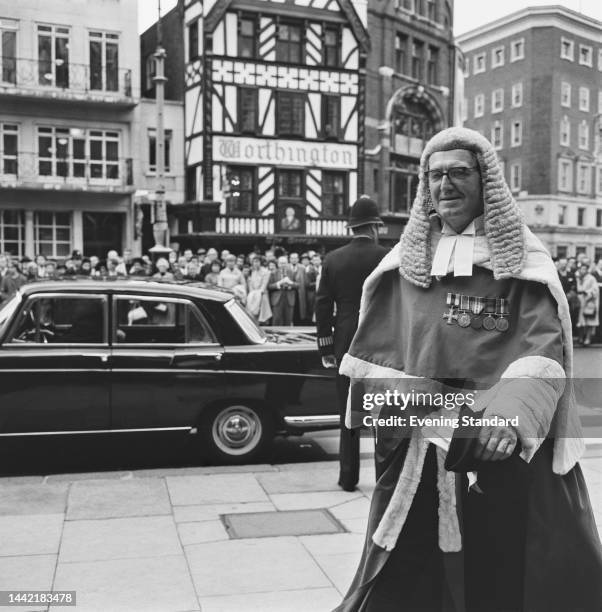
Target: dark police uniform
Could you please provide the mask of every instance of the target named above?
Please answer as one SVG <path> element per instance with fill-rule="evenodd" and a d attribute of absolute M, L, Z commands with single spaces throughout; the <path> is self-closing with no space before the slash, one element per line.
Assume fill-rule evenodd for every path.
<path fill-rule="evenodd" d="M 315 303 L 318 347 L 321 355 L 335 355 L 338 365 L 347 351 L 357 328 L 363 282 L 389 250 L 380 246 L 367 236 L 356 236 L 346 245 L 328 254 L 324 261 Z M 337 374 L 337 386 L 340 420 L 340 445 L 339 454 L 340 466 L 339 483 L 343 488 L 352 490 L 359 480 L 359 430 L 350 430 L 345 427 L 344 422 L 347 396 L 349 388 L 349 378 Z M 379 222 L 376 204 L 367 198 L 360 198 L 352 208 L 349 227 Z"/>

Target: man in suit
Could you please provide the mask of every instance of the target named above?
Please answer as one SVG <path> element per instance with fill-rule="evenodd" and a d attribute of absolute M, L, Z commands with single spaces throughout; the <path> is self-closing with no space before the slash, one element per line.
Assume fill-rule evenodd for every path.
<path fill-rule="evenodd" d="M 299 263 L 299 254 L 295 252 L 290 254 L 289 259 L 291 275 L 291 279 L 297 284 L 295 308 L 293 320 L 296 326 L 305 323 L 307 315 L 307 298 L 306 294 L 307 290 L 307 282 L 306 271 L 303 265 Z"/>
<path fill-rule="evenodd" d="M 286 256 L 280 256 L 278 259 L 278 268 L 271 272 L 268 285 L 268 289 L 270 297 L 270 302 L 273 314 L 272 324 L 275 326 L 292 326 L 293 322 L 293 316 L 296 299 L 296 290 L 298 285 L 292 277 L 292 273 Z"/>
<path fill-rule="evenodd" d="M 315 304 L 318 346 L 324 366 L 330 368 L 337 367 L 350 345 L 358 325 L 359 309 L 363 283 L 387 252 L 386 248 L 378 245 L 378 225 L 382 224 L 375 201 L 363 195 L 351 207 L 347 226 L 353 231 L 353 237 L 350 243 L 328 254 L 323 263 Z M 337 373 L 337 385 L 340 419 L 340 448 L 339 452 L 340 470 L 338 483 L 345 491 L 353 491 L 359 479 L 359 431 L 346 429 L 344 422 L 350 379 Z"/>

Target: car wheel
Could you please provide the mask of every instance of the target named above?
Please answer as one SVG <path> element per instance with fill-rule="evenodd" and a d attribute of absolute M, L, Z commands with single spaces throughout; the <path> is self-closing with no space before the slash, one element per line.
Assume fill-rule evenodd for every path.
<path fill-rule="evenodd" d="M 274 430 L 272 420 L 259 409 L 250 405 L 241 403 L 217 407 L 209 410 L 205 416 L 202 431 L 210 458 L 222 463 L 244 463 L 254 460 L 264 452 L 273 440 Z"/>

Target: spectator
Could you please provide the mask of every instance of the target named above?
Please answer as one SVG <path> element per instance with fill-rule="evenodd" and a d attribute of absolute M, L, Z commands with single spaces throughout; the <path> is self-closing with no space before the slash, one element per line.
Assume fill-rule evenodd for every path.
<path fill-rule="evenodd" d="M 183 254 L 183 256 L 188 264 L 191 260 L 193 256 L 193 252 L 190 248 L 186 248 Z"/>
<path fill-rule="evenodd" d="M 204 281 L 210 285 L 219 286 L 219 277 L 221 269 L 220 263 L 216 260 L 210 264 L 210 271 L 205 275 Z"/>
<path fill-rule="evenodd" d="M 200 266 L 196 258 L 192 258 L 188 264 L 186 270 L 184 277 L 186 280 L 195 281 L 201 281 L 202 279 L 201 271 Z"/>
<path fill-rule="evenodd" d="M 233 291 L 238 299 L 244 302 L 246 297 L 246 285 L 244 277 L 241 270 L 236 267 L 236 257 L 230 253 L 226 258 L 226 267 L 222 269 L 219 275 L 219 286 L 220 286 Z"/>
<path fill-rule="evenodd" d="M 252 258 L 251 271 L 247 280 L 248 293 L 247 300 L 247 310 L 257 319 L 260 324 L 267 323 L 272 316 L 272 312 L 269 301 L 268 290 L 268 286 L 270 274 L 266 268 L 262 266 L 261 258 L 258 255 Z"/>
<path fill-rule="evenodd" d="M 292 252 L 289 258 L 291 274 L 291 279 L 296 283 L 295 292 L 295 302 L 294 323 L 298 325 L 307 322 L 307 299 L 306 295 L 307 281 L 305 268 L 299 262 L 299 256 L 297 252 Z"/>
<path fill-rule="evenodd" d="M 206 281 L 205 277 L 212 271 L 212 266 L 213 262 L 217 260 L 218 254 L 216 249 L 210 247 L 206 254 L 205 260 L 201 269 L 201 275 Z M 220 268 L 221 270 L 221 263 Z"/>
<path fill-rule="evenodd" d="M 165 281 L 174 281 L 175 279 L 173 273 L 169 271 L 170 267 L 170 264 L 168 260 L 164 258 L 159 258 L 156 263 L 157 272 L 151 277 L 156 280 Z"/>
<path fill-rule="evenodd" d="M 589 345 L 599 323 L 599 288 L 595 276 L 589 272 L 587 263 L 582 263 L 579 267 L 577 274 L 577 290 L 580 302 L 580 307 L 577 325 L 579 332 L 579 341 L 585 346 Z"/>
<path fill-rule="evenodd" d="M 315 303 L 315 298 L 318 285 L 318 277 L 321 270 L 321 257 L 318 255 L 314 255 L 311 260 L 306 269 L 307 289 L 306 295 L 307 297 L 307 306 L 308 318 L 314 321 Z"/>
<path fill-rule="evenodd" d="M 26 276 L 22 275 L 16 262 L 9 260 L 7 263 L 7 268 L 5 273 L 0 282 L 0 293 L 3 302 L 11 298 L 21 286 L 27 282 Z"/>
<path fill-rule="evenodd" d="M 292 274 L 286 256 L 280 256 L 278 259 L 278 267 L 270 274 L 268 288 L 270 295 L 270 303 L 273 314 L 273 325 L 278 326 L 292 326 L 296 297 L 296 284 L 292 278 Z"/>
<path fill-rule="evenodd" d="M 81 265 L 79 273 L 84 276 L 90 276 L 92 271 L 91 263 L 90 259 L 86 258 L 85 258 L 81 260 Z"/>
<path fill-rule="evenodd" d="M 129 275 L 136 277 L 144 277 L 148 275 L 145 266 L 145 261 L 141 258 L 135 258 L 132 260 L 132 264 L 129 270 Z"/>

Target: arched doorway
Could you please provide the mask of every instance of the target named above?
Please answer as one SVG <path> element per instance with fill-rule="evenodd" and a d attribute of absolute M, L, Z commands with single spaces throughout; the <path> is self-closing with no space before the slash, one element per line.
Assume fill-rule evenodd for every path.
<path fill-rule="evenodd" d="M 443 127 L 443 115 L 436 101 L 427 94 L 422 86 L 410 86 L 397 91 L 389 103 L 388 117 L 391 128 L 390 140 L 391 144 L 389 166 L 389 210 L 394 213 L 409 213 L 418 187 L 420 157 L 426 143 L 432 136 Z"/>

